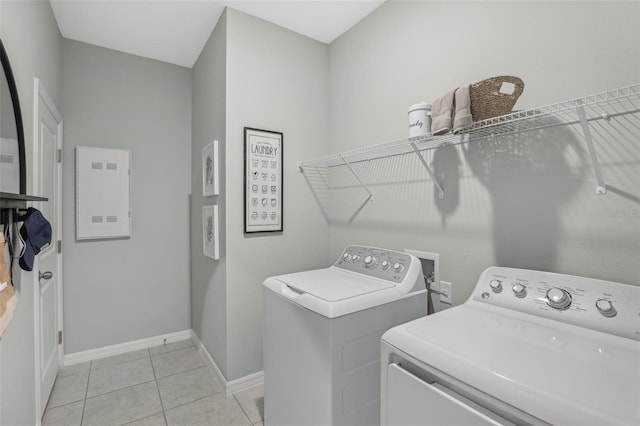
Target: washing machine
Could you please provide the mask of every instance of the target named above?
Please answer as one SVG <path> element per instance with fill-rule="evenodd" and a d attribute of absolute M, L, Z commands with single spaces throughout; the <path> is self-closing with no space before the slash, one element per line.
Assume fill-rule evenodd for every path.
<path fill-rule="evenodd" d="M 469 299 L 461 305 L 394 327 L 383 335 L 381 370 L 382 383 L 381 426 L 476 425 L 640 425 L 640 287 L 596 279 L 539 271 L 491 266 L 482 273 Z"/>
<path fill-rule="evenodd" d="M 332 267 L 271 277 L 264 281 L 264 422 L 266 426 L 343 425 L 379 425 L 380 401 L 380 339 L 383 333 L 394 326 L 426 315 L 426 293 L 420 260 L 410 254 L 384 249 L 360 246 L 348 246 Z"/>

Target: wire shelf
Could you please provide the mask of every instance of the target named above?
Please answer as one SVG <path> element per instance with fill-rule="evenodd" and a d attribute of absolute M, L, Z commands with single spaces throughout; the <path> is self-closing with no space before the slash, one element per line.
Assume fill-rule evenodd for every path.
<path fill-rule="evenodd" d="M 427 136 L 419 138 L 401 139 L 297 163 L 298 169 L 303 172 L 307 169 L 341 166 L 415 152 L 417 150 L 421 152 L 447 145 L 453 145 L 492 138 L 497 136 L 513 134 L 552 127 L 581 124 L 581 110 L 587 122 L 599 120 L 608 120 L 612 118 L 629 114 L 636 114 L 640 112 L 640 83 L 579 98 L 536 108 L 515 112 L 505 115 L 476 122 L 470 127 L 457 134 L 450 134 L 439 136 Z"/>

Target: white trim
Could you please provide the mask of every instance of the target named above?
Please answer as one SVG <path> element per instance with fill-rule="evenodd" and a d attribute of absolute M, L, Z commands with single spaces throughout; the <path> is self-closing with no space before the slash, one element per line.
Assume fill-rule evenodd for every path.
<path fill-rule="evenodd" d="M 56 150 L 63 148 L 63 121 L 62 116 L 38 77 L 34 77 L 33 108 L 34 113 L 33 120 L 33 131 L 32 144 L 33 150 L 31 179 L 33 183 L 31 193 L 41 195 L 42 186 L 40 169 L 43 161 L 40 145 L 39 131 L 40 125 L 40 101 L 41 99 L 57 123 L 56 136 L 57 134 Z M 40 341 L 41 337 L 40 298 L 39 271 L 39 262 L 36 257 L 32 274 L 34 298 L 34 332 L 35 394 L 36 426 L 40 425 L 45 402 L 41 401 L 42 357 Z M 55 189 L 58 202 L 56 211 L 57 219 L 57 234 L 52 236 L 53 244 L 62 239 L 62 170 L 61 163 L 56 163 L 56 178 Z M 58 283 L 58 289 L 56 297 L 58 329 L 63 331 L 63 286 L 62 255 L 56 252 L 56 279 Z M 59 365 L 62 366 L 63 352 L 63 345 L 58 345 L 57 349 Z"/>
<path fill-rule="evenodd" d="M 64 252 L 61 250 L 57 253 L 58 289 L 58 318 L 59 332 L 63 332 L 63 337 L 62 341 L 59 345 L 59 366 L 63 366 L 64 344 L 64 313 L 63 294 L 64 284 L 63 261 Z M 58 226 L 58 234 L 56 239 L 51 243 L 55 244 L 55 250 L 58 251 L 58 241 L 62 242 L 63 238 L 63 217 L 62 213 L 63 197 L 62 185 L 63 173 L 63 161 L 57 162 L 57 192 L 58 206 L 57 210 Z M 64 137 L 64 121 L 60 121 L 58 128 L 58 150 L 63 153 Z"/>
<path fill-rule="evenodd" d="M 40 325 L 40 314 L 39 284 L 38 273 L 31 273 L 34 305 L 33 313 L 34 323 L 34 376 L 35 384 L 34 406 L 35 410 L 36 426 L 40 426 L 42 417 L 41 384 L 41 378 L 42 374 L 41 370 Z M 32 145 L 33 149 L 31 173 L 32 188 L 30 192 L 33 194 L 39 193 L 40 189 L 39 178 L 39 159 L 41 154 L 38 147 L 39 121 L 39 92 L 40 86 L 38 77 L 34 77 L 33 108 L 33 132 Z M 38 271 L 39 267 L 39 262 L 37 256 L 34 259 L 33 270 Z"/>
<path fill-rule="evenodd" d="M 207 365 L 215 376 L 218 381 L 221 385 L 226 395 L 228 396 L 234 393 L 262 384 L 264 381 L 264 371 L 260 371 L 228 382 L 227 380 L 204 345 L 192 329 L 192 340 L 205 359 Z"/>
<path fill-rule="evenodd" d="M 66 366 L 120 354 L 161 345 L 167 343 L 175 342 L 192 338 L 192 330 L 184 330 L 177 332 L 171 333 L 124 343 L 112 345 L 94 349 L 73 353 L 64 355 L 64 366 Z"/>
<path fill-rule="evenodd" d="M 202 343 L 196 333 L 192 330 L 191 338 L 197 348 L 204 358 L 207 365 L 218 381 L 222 386 L 226 394 L 226 386 L 227 382 L 224 376 L 214 360 L 206 348 Z"/>
<path fill-rule="evenodd" d="M 248 388 L 262 384 L 264 381 L 264 372 L 260 371 L 231 381 L 227 380 L 206 348 L 193 330 L 186 330 L 178 332 L 172 333 L 104 347 L 64 355 L 64 360 L 63 365 L 67 366 L 142 349 L 146 349 L 168 343 L 191 339 L 198 350 L 202 355 L 207 365 L 221 385 L 226 395 L 230 395 Z"/>
<path fill-rule="evenodd" d="M 227 395 L 241 391 L 264 383 L 264 371 L 261 371 L 239 378 L 227 383 L 225 391 Z"/>

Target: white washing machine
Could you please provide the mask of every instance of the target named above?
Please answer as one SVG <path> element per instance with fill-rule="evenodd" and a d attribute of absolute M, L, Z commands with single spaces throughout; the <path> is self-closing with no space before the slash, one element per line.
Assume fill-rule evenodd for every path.
<path fill-rule="evenodd" d="M 420 260 L 406 253 L 370 247 L 348 246 L 332 267 L 272 277 L 264 281 L 264 373 L 265 377 L 264 422 L 266 426 L 343 425 L 379 425 L 380 401 L 380 338 L 385 331 L 394 326 L 426 315 L 426 293 Z"/>
<path fill-rule="evenodd" d="M 382 383 L 381 425 L 494 425 L 498 424 L 539 425 L 640 425 L 640 287 L 605 281 L 531 270 L 491 267 L 482 273 L 470 298 L 462 305 L 395 327 L 382 336 Z"/>

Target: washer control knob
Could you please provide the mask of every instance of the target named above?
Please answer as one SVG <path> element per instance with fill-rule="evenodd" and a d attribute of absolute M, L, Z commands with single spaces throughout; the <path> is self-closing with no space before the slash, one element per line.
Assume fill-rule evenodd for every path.
<path fill-rule="evenodd" d="M 393 270 L 394 268 L 395 272 L 399 272 L 403 270 L 404 269 L 403 265 L 397 262 L 393 265 Z"/>
<path fill-rule="evenodd" d="M 520 298 L 524 298 L 527 294 L 527 290 L 525 286 L 519 283 L 517 283 L 512 286 L 512 290 L 516 297 Z"/>
<path fill-rule="evenodd" d="M 502 290 L 502 281 L 496 279 L 492 279 L 489 283 L 489 285 L 491 289 L 494 293 L 500 293 Z"/>
<path fill-rule="evenodd" d="M 556 309 L 563 310 L 567 309 L 571 306 L 572 300 L 571 295 L 566 291 L 559 288 L 553 288 L 548 290 L 546 294 L 547 300 L 547 304 L 551 307 Z"/>
<path fill-rule="evenodd" d="M 353 255 L 352 257 L 352 260 L 353 262 L 357 262 L 360 258 L 360 256 L 356 254 L 357 255 Z"/>
<path fill-rule="evenodd" d="M 390 265 L 390 262 L 386 260 L 384 261 L 383 261 L 381 265 L 384 270 L 388 269 Z"/>
<path fill-rule="evenodd" d="M 595 304 L 597 309 L 599 313 L 606 317 L 612 317 L 616 316 L 617 312 L 611 301 L 604 299 L 598 299 Z"/>
<path fill-rule="evenodd" d="M 351 255 L 347 253 L 344 253 L 343 256 L 343 260 L 347 261 L 351 259 Z"/>
<path fill-rule="evenodd" d="M 366 267 L 374 267 L 377 262 L 377 258 L 373 256 L 369 255 L 364 258 L 364 263 Z"/>

